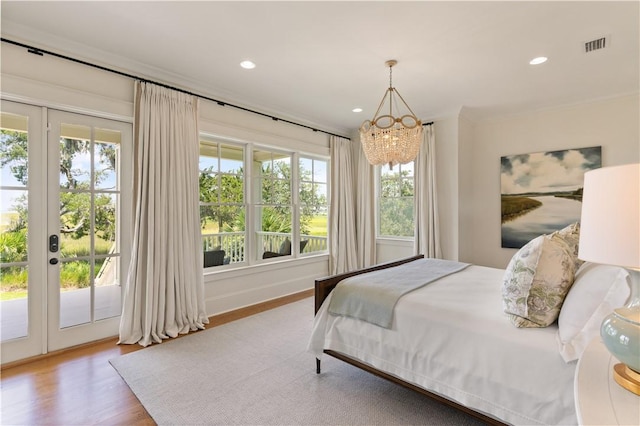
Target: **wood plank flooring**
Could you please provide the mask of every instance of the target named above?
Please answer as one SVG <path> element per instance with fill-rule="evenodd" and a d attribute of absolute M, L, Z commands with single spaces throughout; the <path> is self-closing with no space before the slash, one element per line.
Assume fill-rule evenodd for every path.
<path fill-rule="evenodd" d="M 155 423 L 116 371 L 109 365 L 108 360 L 127 353 L 145 349 L 137 345 L 117 345 L 114 338 L 38 357 L 23 363 L 15 363 L 2 367 L 0 382 L 0 425 L 154 425 Z M 213 327 L 308 297 L 313 296 L 313 289 L 212 317 L 207 328 Z"/>

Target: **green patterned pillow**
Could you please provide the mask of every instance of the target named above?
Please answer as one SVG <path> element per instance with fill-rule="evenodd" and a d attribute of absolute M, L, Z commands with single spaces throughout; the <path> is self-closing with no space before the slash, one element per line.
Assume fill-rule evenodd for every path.
<path fill-rule="evenodd" d="M 576 264 L 576 272 L 584 262 L 578 258 L 579 243 L 580 223 L 576 221 L 576 223 L 571 224 L 560 230 L 553 232 L 550 236 L 553 238 L 559 238 L 565 241 L 571 249 L 574 260 Z"/>
<path fill-rule="evenodd" d="M 542 235 L 532 240 L 523 247 L 514 255 L 506 269 L 503 281 L 502 291 L 504 311 L 516 327 L 546 327 L 556 321 L 565 298 L 573 282 L 576 270 L 576 263 L 573 248 L 562 238 L 550 235 Z"/>

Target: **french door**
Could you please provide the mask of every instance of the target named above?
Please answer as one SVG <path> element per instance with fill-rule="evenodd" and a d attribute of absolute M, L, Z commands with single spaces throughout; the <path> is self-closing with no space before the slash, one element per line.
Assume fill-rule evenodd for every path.
<path fill-rule="evenodd" d="M 2 101 L 2 212 L 0 248 L 2 254 L 1 297 L 2 363 L 7 362 L 111 336 L 117 335 L 121 308 L 122 286 L 129 260 L 131 225 L 131 125 L 127 123 Z M 24 243 L 19 239 L 26 234 Z"/>

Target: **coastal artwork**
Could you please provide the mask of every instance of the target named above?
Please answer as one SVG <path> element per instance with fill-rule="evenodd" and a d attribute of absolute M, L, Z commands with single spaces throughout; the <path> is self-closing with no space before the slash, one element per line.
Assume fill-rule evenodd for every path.
<path fill-rule="evenodd" d="M 537 236 L 554 232 L 580 220 L 584 175 L 587 171 L 601 167 L 601 146 L 506 156 L 501 157 L 501 230 L 502 248 L 520 248 Z"/>

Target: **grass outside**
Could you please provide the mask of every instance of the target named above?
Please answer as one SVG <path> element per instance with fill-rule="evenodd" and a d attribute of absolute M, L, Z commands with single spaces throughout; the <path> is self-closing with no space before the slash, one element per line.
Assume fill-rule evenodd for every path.
<path fill-rule="evenodd" d="M 324 215 L 314 216 L 309 225 L 310 235 L 315 236 L 327 236 L 327 230 L 328 216 Z"/>
<path fill-rule="evenodd" d="M 20 290 L 16 291 L 0 291 L 0 301 L 4 301 L 16 299 L 26 298 L 28 294 L 28 290 Z"/>

